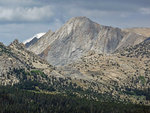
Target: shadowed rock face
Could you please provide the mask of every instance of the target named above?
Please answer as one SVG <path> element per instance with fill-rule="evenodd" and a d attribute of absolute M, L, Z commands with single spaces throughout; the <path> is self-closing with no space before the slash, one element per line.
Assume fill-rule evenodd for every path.
<path fill-rule="evenodd" d="M 35 36 L 31 41 L 25 44 L 25 45 L 27 49 L 28 47 L 35 44 L 38 40 L 37 36 L 36 38 Z"/>
<path fill-rule="evenodd" d="M 134 33 L 131 33 L 125 32 L 118 28 L 115 28 L 107 26 L 100 25 L 96 23 L 85 17 L 76 17 L 71 19 L 63 26 L 57 31 L 54 33 L 49 32 L 48 31 L 47 36 L 43 36 L 38 42 L 28 49 L 32 51 L 37 54 L 40 54 L 41 57 L 45 59 L 50 63 L 54 65 L 63 65 L 68 64 L 75 61 L 88 52 L 88 51 L 93 50 L 99 53 L 111 54 L 112 53 L 117 49 L 119 49 L 123 47 L 126 47 L 130 45 L 134 45 L 139 43 L 145 39 L 143 36 L 140 36 Z M 131 38 L 134 37 L 133 39 Z"/>

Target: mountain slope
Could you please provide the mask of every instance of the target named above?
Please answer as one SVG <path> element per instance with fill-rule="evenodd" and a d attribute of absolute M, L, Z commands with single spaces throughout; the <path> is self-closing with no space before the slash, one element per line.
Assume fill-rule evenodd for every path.
<path fill-rule="evenodd" d="M 140 60 L 139 58 L 134 58 L 126 57 L 118 55 L 107 55 L 97 54 L 97 53 L 93 51 L 88 54 L 76 62 L 65 66 L 59 67 L 58 70 L 60 73 L 70 77 L 75 78 L 79 80 L 83 80 L 84 82 L 85 83 L 80 86 L 84 87 L 88 87 L 87 88 L 100 93 L 108 93 L 113 96 L 120 98 L 122 100 L 127 100 L 136 103 L 142 102 L 146 104 L 150 104 L 149 98 L 150 80 L 150 71 L 149 66 L 150 68 L 150 63 L 149 59 L 144 59 Z M 144 95 L 145 99 L 141 97 Z M 87 82 L 90 81 L 90 84 Z"/>
<path fill-rule="evenodd" d="M 26 50 L 24 44 L 18 42 L 18 40 L 16 40 L 8 46 L 6 46 L 1 43 L 0 46 L 0 84 L 3 85 L 12 85 L 18 83 L 25 77 L 27 79 L 31 79 L 33 77 L 33 79 L 35 79 L 40 80 L 39 76 L 38 78 L 38 75 L 43 74 L 44 70 L 50 70 L 47 72 L 51 72 L 53 69 L 53 67 L 47 63 L 47 62 L 43 60 L 38 56 L 31 52 Z M 35 75 L 37 76 L 36 77 L 31 76 L 31 74 L 30 72 L 36 71 L 37 69 L 39 73 Z M 43 79 L 41 76 L 41 81 Z"/>
<path fill-rule="evenodd" d="M 85 17 L 76 17 L 71 19 L 57 31 L 54 33 L 49 32 L 44 36 L 37 42 L 32 46 L 27 49 L 30 50 L 37 54 L 40 54 L 41 57 L 45 59 L 50 63 L 54 65 L 63 65 L 68 64 L 75 61 L 80 58 L 88 52 L 88 51 L 93 50 L 99 53 L 109 54 L 113 53 L 116 49 L 120 49 L 127 46 L 134 45 L 139 43 L 145 39 L 146 38 L 142 36 L 134 33 L 131 33 L 125 32 L 118 28 L 115 28 L 107 26 L 100 25 L 96 23 Z"/>
<path fill-rule="evenodd" d="M 21 63 L 20 60 L 16 59 L 14 56 L 14 55 L 10 50 L 10 49 L 5 46 L 1 43 L 0 44 L 0 85 L 5 85 L 10 84 L 12 85 L 19 82 L 19 80 L 20 79 L 16 78 L 16 76 L 10 73 L 8 73 L 14 69 L 14 68 L 17 69 L 23 68 L 25 67 L 24 64 Z"/>
<path fill-rule="evenodd" d="M 150 58 L 150 38 L 148 38 L 142 42 L 141 43 L 134 46 L 131 46 L 127 48 L 125 48 L 119 51 L 116 52 L 120 53 L 122 56 L 133 57 L 139 58 L 137 57 L 142 58 Z"/>
<path fill-rule="evenodd" d="M 131 32 L 133 32 L 137 34 L 142 35 L 146 37 L 150 37 L 150 28 L 127 28 L 129 29 L 124 29 L 124 31 Z"/>

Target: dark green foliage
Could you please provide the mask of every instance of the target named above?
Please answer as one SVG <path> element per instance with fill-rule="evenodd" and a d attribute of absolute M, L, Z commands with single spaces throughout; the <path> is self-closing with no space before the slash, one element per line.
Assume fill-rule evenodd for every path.
<path fill-rule="evenodd" d="M 128 104 L 124 104 L 120 102 L 102 102 L 89 100 L 84 98 L 80 98 L 75 96 L 71 96 L 59 94 L 52 95 L 52 94 L 37 93 L 25 90 L 23 90 L 13 87 L 0 87 L 0 113 L 150 113 L 150 107 L 148 106 L 144 106 Z"/>
<path fill-rule="evenodd" d="M 55 88 L 51 87 L 53 86 L 48 86 L 47 84 L 36 82 L 38 81 L 33 81 L 27 80 L 29 81 L 23 81 L 20 83 L 15 85 L 15 87 L 20 88 L 18 89 L 32 90 L 37 90 L 36 87 L 38 87 L 40 89 L 50 91 L 55 91 Z"/>
<path fill-rule="evenodd" d="M 139 76 L 139 79 L 142 84 L 146 84 L 144 83 L 146 82 L 144 76 Z"/>
<path fill-rule="evenodd" d="M 126 91 L 122 92 L 129 95 L 143 96 L 147 97 L 146 98 L 146 100 L 150 100 L 150 88 L 143 90 L 134 89 L 126 88 Z"/>
<path fill-rule="evenodd" d="M 44 78 L 47 78 L 47 75 L 45 74 L 43 74 L 45 73 L 39 70 L 32 70 L 31 73 L 31 75 L 40 75 Z"/>

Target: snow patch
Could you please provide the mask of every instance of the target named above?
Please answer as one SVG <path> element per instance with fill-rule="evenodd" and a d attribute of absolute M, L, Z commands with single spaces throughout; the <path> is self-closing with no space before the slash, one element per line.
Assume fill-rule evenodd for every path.
<path fill-rule="evenodd" d="M 28 39 L 24 41 L 23 40 L 23 44 L 25 44 L 29 42 L 35 38 L 35 37 L 39 39 L 40 38 L 46 33 L 39 33 L 33 36 L 33 37 Z"/>

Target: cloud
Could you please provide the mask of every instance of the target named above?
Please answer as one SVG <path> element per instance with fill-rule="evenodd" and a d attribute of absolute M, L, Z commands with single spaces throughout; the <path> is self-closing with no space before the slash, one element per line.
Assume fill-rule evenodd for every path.
<path fill-rule="evenodd" d="M 61 27 L 63 24 L 71 18 L 77 16 L 85 16 L 98 23 L 105 25 L 119 27 L 145 27 L 143 26 L 149 27 L 150 25 L 150 20 L 149 22 L 150 14 L 150 0 L 0 0 L 0 41 L 7 43 L 11 41 L 15 38 L 19 38 L 20 41 L 24 40 L 39 32 L 45 32 L 51 29 L 54 31 Z"/>
<path fill-rule="evenodd" d="M 149 16 L 150 12 L 150 8 L 140 8 L 141 15 L 142 14 L 148 14 Z"/>
<path fill-rule="evenodd" d="M 0 2 L 1 6 L 15 7 L 16 6 L 28 6 L 31 5 L 29 6 L 36 5 L 40 2 L 38 1 L 35 2 L 34 0 L 1 0 Z"/>
<path fill-rule="evenodd" d="M 12 8 L 0 7 L 0 22 L 37 22 L 42 21 L 40 22 L 47 21 L 48 21 L 49 18 L 53 16 L 53 10 L 52 12 L 53 8 L 50 6 L 44 6 L 40 7 L 22 7 Z"/>

